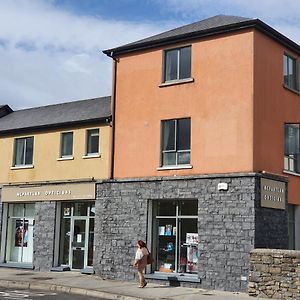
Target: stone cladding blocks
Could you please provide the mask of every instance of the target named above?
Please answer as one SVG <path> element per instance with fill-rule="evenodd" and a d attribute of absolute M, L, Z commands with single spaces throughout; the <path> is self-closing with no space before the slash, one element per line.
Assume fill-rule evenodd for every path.
<path fill-rule="evenodd" d="M 99 182 L 97 186 L 96 207 L 94 268 L 97 274 L 103 277 L 127 280 L 134 279 L 136 270 L 132 267 L 135 251 L 136 239 L 151 240 L 147 237 L 148 227 L 148 208 L 151 201 L 167 199 L 183 200 L 188 199 L 198 199 L 198 232 L 200 239 L 199 250 L 200 254 L 198 274 L 201 279 L 201 287 L 208 288 L 235 291 L 247 291 L 250 253 L 257 246 L 271 245 L 278 248 L 284 248 L 287 244 L 287 216 L 285 211 L 276 211 L 269 209 L 260 208 L 260 194 L 257 190 L 261 175 L 253 173 L 246 174 L 230 174 L 215 176 L 203 176 L 163 178 L 134 179 Z M 219 191 L 216 186 L 221 182 L 226 182 L 230 188 L 226 191 Z M 275 214 L 275 223 L 270 217 Z M 267 225 L 272 221 L 272 230 Z M 259 220 L 266 215 L 266 219 L 263 221 Z"/>
<path fill-rule="evenodd" d="M 250 261 L 251 264 L 250 269 L 249 285 L 248 292 L 250 296 L 278 299 L 300 299 L 300 251 L 288 250 L 260 249 L 256 249 L 251 252 Z"/>

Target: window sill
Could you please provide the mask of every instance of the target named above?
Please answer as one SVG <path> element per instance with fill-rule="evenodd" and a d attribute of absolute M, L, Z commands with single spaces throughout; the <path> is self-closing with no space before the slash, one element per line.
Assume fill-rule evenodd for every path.
<path fill-rule="evenodd" d="M 31 169 L 35 167 L 32 165 L 21 165 L 19 166 L 13 166 L 10 168 L 11 170 L 26 169 Z"/>
<path fill-rule="evenodd" d="M 0 263 L 0 267 L 7 268 L 11 268 L 24 269 L 28 269 L 33 270 L 34 268 L 32 264 L 28 263 L 21 263 L 11 262 L 7 262 L 5 263 Z"/>
<path fill-rule="evenodd" d="M 284 84 L 283 83 L 283 87 L 288 90 L 300 96 L 300 91 L 293 89 L 288 86 Z"/>
<path fill-rule="evenodd" d="M 158 167 L 157 169 L 158 171 L 171 170 L 189 169 L 191 169 L 194 167 L 191 165 L 169 165 L 171 166 L 166 166 Z"/>
<path fill-rule="evenodd" d="M 299 177 L 300 177 L 300 173 L 298 173 L 291 171 L 287 170 L 283 170 L 283 173 L 296 176 Z"/>
<path fill-rule="evenodd" d="M 172 273 L 168 273 L 154 272 L 156 273 L 146 274 L 145 273 L 145 278 L 147 279 L 162 280 L 175 281 L 180 282 L 184 282 L 201 283 L 201 279 L 199 278 L 197 274 L 188 274 Z"/>
<path fill-rule="evenodd" d="M 97 158 L 99 158 L 102 156 L 100 154 L 93 154 L 89 155 L 85 155 L 81 157 L 84 159 Z"/>
<path fill-rule="evenodd" d="M 164 82 L 159 85 L 159 87 L 163 87 L 175 85 L 189 83 L 194 82 L 194 78 L 186 78 L 188 79 L 184 79 L 171 81 Z"/>
<path fill-rule="evenodd" d="M 68 157 L 62 157 L 57 159 L 57 161 L 61 161 L 70 160 L 74 160 L 74 157 L 72 156 Z"/>

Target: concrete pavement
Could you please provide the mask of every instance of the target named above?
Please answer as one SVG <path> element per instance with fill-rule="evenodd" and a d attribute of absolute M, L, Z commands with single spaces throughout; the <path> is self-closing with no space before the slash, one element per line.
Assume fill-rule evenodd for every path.
<path fill-rule="evenodd" d="M 11 288 L 28 288 L 34 290 L 46 290 L 62 292 L 74 294 L 85 295 L 108 299 L 129 300 L 153 299 L 174 300 L 244 300 L 255 299 L 244 293 L 235 293 L 211 290 L 207 290 L 195 288 L 174 287 L 152 283 L 148 283 L 147 287 L 143 289 L 138 288 L 138 284 L 132 281 L 128 282 L 124 281 L 106 280 L 94 275 L 84 275 L 77 272 L 38 272 L 30 270 L 24 270 L 9 268 L 0 268 L 0 287 Z"/>

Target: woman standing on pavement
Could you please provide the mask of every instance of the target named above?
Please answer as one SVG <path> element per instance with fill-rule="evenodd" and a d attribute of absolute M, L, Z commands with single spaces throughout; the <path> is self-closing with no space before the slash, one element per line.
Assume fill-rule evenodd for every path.
<path fill-rule="evenodd" d="M 138 240 L 137 243 L 137 249 L 135 257 L 134 265 L 137 269 L 138 270 L 139 282 L 140 283 L 139 288 L 144 288 L 147 284 L 146 280 L 145 282 L 144 274 L 145 268 L 147 264 L 147 258 L 149 254 L 149 252 L 148 250 L 145 242 L 141 240 Z"/>

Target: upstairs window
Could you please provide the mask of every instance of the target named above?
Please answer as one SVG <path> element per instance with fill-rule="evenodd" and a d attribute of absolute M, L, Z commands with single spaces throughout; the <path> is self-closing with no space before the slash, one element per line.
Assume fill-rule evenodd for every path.
<path fill-rule="evenodd" d="M 284 54 L 284 85 L 289 88 L 294 90 L 298 90 L 298 85 L 297 66 L 297 60 L 294 58 L 286 54 Z"/>
<path fill-rule="evenodd" d="M 168 120 L 162 121 L 162 139 L 161 162 L 161 166 L 169 166 L 186 165 L 190 164 L 190 118 L 185 118 L 183 119 L 178 119 Z"/>
<path fill-rule="evenodd" d="M 285 124 L 285 150 L 284 165 L 284 169 L 291 172 L 300 173 L 300 124 Z"/>
<path fill-rule="evenodd" d="M 33 144 L 34 138 L 32 137 L 27 137 L 25 138 L 19 138 L 15 139 L 14 146 L 14 166 L 21 166 L 32 165 L 33 161 Z"/>
<path fill-rule="evenodd" d="M 191 78 L 191 46 L 187 46 L 189 47 L 178 48 L 176 49 L 166 50 L 164 56 L 164 82 L 175 81 Z"/>
<path fill-rule="evenodd" d="M 86 154 L 87 156 L 91 155 L 95 155 L 99 154 L 99 129 L 90 129 L 92 130 L 87 130 L 87 145 Z"/>
<path fill-rule="evenodd" d="M 72 157 L 73 153 L 73 132 L 66 132 L 61 134 L 61 149 L 60 154 L 61 152 L 61 158 Z"/>

